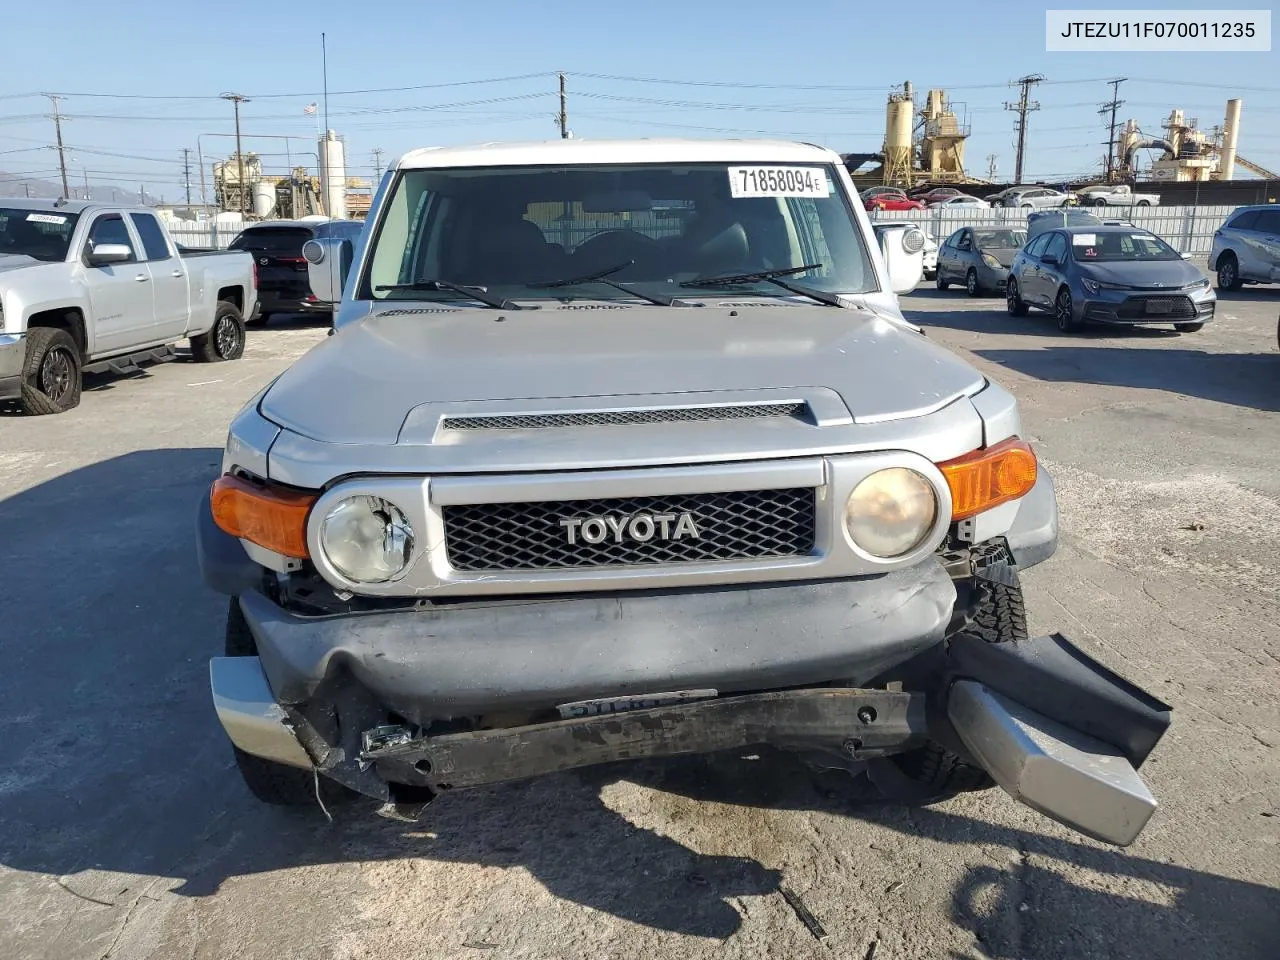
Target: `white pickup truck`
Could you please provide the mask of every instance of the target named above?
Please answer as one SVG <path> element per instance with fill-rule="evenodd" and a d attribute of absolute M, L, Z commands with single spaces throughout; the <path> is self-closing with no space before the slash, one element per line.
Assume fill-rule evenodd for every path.
<path fill-rule="evenodd" d="M 1076 191 L 1081 206 L 1129 206 L 1146 207 L 1159 205 L 1161 199 L 1158 195 L 1146 193 L 1136 193 L 1127 184 L 1099 184 Z"/>
<path fill-rule="evenodd" d="M 200 363 L 235 359 L 243 355 L 246 317 L 258 303 L 253 258 L 242 252 L 180 252 L 152 210 L 84 202 L 0 198 L 0 401 L 17 399 L 28 414 L 63 413 L 79 404 L 83 372 L 132 371 L 139 363 L 172 357 L 172 344 L 189 338 L 193 358 Z"/>

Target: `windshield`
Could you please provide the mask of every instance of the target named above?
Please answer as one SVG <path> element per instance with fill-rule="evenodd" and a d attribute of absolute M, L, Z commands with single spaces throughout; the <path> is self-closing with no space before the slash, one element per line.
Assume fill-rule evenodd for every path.
<path fill-rule="evenodd" d="M 681 282 L 814 265 L 814 269 L 790 273 L 787 280 L 828 293 L 864 293 L 877 289 L 870 259 L 850 209 L 829 165 L 644 164 L 457 168 L 403 171 L 389 196 L 360 295 L 377 299 L 465 299 L 464 291 L 430 288 L 433 283 L 476 286 L 504 298 L 543 299 L 583 296 L 623 299 L 640 294 L 724 298 L 726 291 L 680 288 Z M 603 272 L 623 289 L 600 284 L 546 288 L 539 285 Z M 734 286 L 733 294 L 779 295 L 778 286 L 761 280 Z"/>
<path fill-rule="evenodd" d="M 989 230 L 974 230 L 975 245 L 980 249 L 1020 249 L 1026 241 L 1026 232 L 1006 229 L 993 229 Z"/>
<path fill-rule="evenodd" d="M 37 211 L 17 208 L 0 208 L 0 256 L 11 255 L 25 255 L 38 260 L 53 262 L 66 260 L 71 236 L 79 215 L 71 213 Z"/>
<path fill-rule="evenodd" d="M 1119 261 L 1176 260 L 1181 258 L 1178 253 L 1161 239 L 1151 234 L 1118 232 L 1101 232 L 1097 233 L 1079 233 L 1072 235 L 1071 240 L 1075 258 L 1082 262 Z"/>

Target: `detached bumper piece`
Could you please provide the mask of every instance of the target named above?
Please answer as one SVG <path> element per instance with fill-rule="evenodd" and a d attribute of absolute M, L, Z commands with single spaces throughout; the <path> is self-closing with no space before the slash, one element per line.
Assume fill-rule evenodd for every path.
<path fill-rule="evenodd" d="M 1120 678 L 1056 633 L 1019 643 L 989 644 L 963 634 L 951 643 L 952 681 L 948 695 L 946 715 L 962 743 L 999 785 L 1014 798 L 1057 821 L 1095 839 L 1124 847 L 1134 842 L 1158 805 L 1137 771 L 1170 725 L 1170 707 Z"/>
<path fill-rule="evenodd" d="M 927 738 L 926 699 L 923 694 L 838 688 L 822 688 L 753 694 L 550 722 L 536 725 L 424 737 L 411 737 L 405 728 L 379 728 L 365 733 L 361 762 L 377 764 L 379 773 L 396 782 L 417 782 L 436 791 L 516 780 L 613 761 L 704 753 L 765 745 L 796 749 L 836 749 L 851 759 L 869 759 L 923 745 Z"/>

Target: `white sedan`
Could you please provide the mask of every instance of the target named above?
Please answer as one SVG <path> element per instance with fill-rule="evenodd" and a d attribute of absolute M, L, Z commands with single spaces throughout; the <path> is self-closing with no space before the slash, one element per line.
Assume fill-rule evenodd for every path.
<path fill-rule="evenodd" d="M 928 204 L 929 209 L 961 207 L 971 207 L 986 208 L 990 206 L 987 201 L 980 198 L 968 195 L 956 195 Z"/>

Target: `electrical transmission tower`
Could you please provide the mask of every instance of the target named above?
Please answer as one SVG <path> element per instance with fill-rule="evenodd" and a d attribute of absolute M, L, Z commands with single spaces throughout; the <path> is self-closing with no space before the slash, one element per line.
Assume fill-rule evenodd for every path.
<path fill-rule="evenodd" d="M 1023 183 L 1023 176 L 1027 123 L 1027 114 L 1040 109 L 1040 102 L 1029 100 L 1031 87 L 1046 80 L 1042 74 L 1025 75 L 1015 82 L 1021 89 L 1019 100 L 1015 103 L 1006 102 L 1004 106 L 1006 110 L 1017 112 L 1016 130 L 1018 137 L 1016 146 L 1015 183 L 1019 184 Z"/>
<path fill-rule="evenodd" d="M 1098 111 L 1099 115 L 1105 117 L 1109 115 L 1108 130 L 1109 138 L 1106 144 L 1108 148 L 1105 168 L 1106 182 L 1112 182 L 1115 173 L 1117 140 L 1116 135 L 1116 120 L 1118 108 L 1126 102 L 1118 99 L 1118 88 L 1120 83 L 1125 82 L 1126 78 L 1118 78 L 1107 82 L 1112 86 L 1112 97 L 1110 101 L 1101 105 Z"/>

